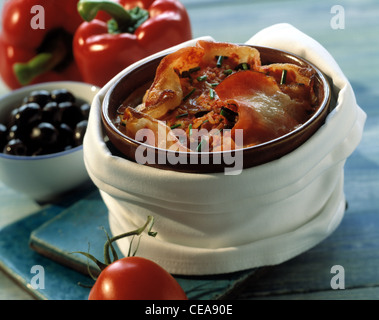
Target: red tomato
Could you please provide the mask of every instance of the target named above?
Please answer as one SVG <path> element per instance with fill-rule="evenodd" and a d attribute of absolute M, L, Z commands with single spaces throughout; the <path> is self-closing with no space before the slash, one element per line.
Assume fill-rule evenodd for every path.
<path fill-rule="evenodd" d="M 114 262 L 107 266 L 100 274 L 90 292 L 89 296 L 89 300 L 187 300 L 186 294 L 173 276 L 153 261 L 140 257 L 125 257 Z"/>

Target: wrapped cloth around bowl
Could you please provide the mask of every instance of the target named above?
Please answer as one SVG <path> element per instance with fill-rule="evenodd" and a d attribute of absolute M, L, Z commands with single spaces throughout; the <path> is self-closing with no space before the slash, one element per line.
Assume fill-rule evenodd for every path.
<path fill-rule="evenodd" d="M 305 58 L 323 71 L 333 84 L 334 108 L 321 128 L 297 149 L 276 160 L 243 170 L 240 175 L 226 175 L 222 173 L 187 173 L 155 168 L 139 164 L 113 154 L 104 139 L 101 115 L 101 104 L 108 90 L 123 74 L 125 70 L 112 79 L 97 95 L 93 102 L 86 136 L 84 142 L 84 158 L 89 175 L 98 188 L 109 211 L 109 220 L 111 231 L 115 235 L 134 229 L 145 222 L 147 215 L 153 215 L 155 219 L 154 230 L 158 232 L 157 238 L 143 236 L 137 254 L 155 261 L 173 274 L 198 275 L 227 273 L 261 266 L 278 264 L 292 258 L 316 245 L 334 231 L 343 217 L 345 209 L 344 184 L 344 163 L 360 142 L 366 115 L 357 105 L 352 87 L 331 55 L 317 42 L 290 25 L 280 24 L 264 29 L 249 40 L 248 44 L 267 46 L 291 52 Z M 117 242 L 121 251 L 126 255 L 129 248 L 129 239 L 124 239 Z M 181 45 L 194 45 L 195 40 Z"/>

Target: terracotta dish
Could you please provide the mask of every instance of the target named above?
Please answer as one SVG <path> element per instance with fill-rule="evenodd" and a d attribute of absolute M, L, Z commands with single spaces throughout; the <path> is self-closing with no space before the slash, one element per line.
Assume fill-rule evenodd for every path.
<path fill-rule="evenodd" d="M 142 145 L 145 153 L 154 155 L 153 161 L 148 161 L 144 164 L 162 169 L 194 173 L 221 172 L 231 165 L 231 159 L 238 159 L 241 163 L 243 168 L 253 167 L 279 158 L 294 150 L 312 136 L 323 123 L 329 111 L 330 97 L 330 87 L 328 81 L 319 69 L 305 60 L 290 53 L 271 48 L 254 46 L 240 45 L 256 49 L 259 53 L 261 66 L 283 63 L 292 64 L 303 68 L 309 68 L 314 74 L 314 79 L 312 83 L 312 89 L 317 100 L 313 113 L 305 122 L 297 126 L 291 131 L 267 141 L 257 144 L 229 150 L 198 152 L 190 152 L 182 149 L 173 151 L 165 148 L 155 147 L 134 139 L 127 135 L 120 124 L 120 107 L 126 100 L 136 108 L 142 101 L 143 97 L 153 82 L 160 62 L 168 54 L 163 54 L 142 64 L 127 70 L 114 84 L 107 93 L 104 99 L 102 109 L 102 118 L 106 133 L 111 143 L 120 151 L 120 155 L 130 160 L 141 163 L 137 156 Z"/>

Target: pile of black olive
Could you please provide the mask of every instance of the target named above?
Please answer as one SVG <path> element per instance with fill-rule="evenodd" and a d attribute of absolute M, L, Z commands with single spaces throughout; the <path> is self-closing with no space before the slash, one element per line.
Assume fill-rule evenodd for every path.
<path fill-rule="evenodd" d="M 82 144 L 84 135 L 87 127 L 90 105 L 86 102 L 76 98 L 71 92 L 66 89 L 57 89 L 52 91 L 42 90 L 37 90 L 32 92 L 25 98 L 20 106 L 15 108 L 11 113 L 7 123 L 0 124 L 0 151 L 6 154 L 22 156 L 35 156 L 55 153 L 67 150 L 73 148 Z"/>

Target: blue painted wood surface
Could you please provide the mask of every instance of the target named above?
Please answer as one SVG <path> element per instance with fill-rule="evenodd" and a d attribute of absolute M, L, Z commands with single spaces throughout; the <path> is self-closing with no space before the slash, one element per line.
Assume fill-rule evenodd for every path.
<path fill-rule="evenodd" d="M 26 218 L 20 220 L 3 228 L 0 232 L 0 265 L 7 274 L 14 279 L 16 283 L 34 297 L 38 299 L 67 300 L 82 300 L 88 297 L 88 289 L 78 286 L 77 282 L 88 283 L 88 277 L 52 261 L 51 259 L 37 253 L 29 248 L 30 235 L 32 231 L 39 227 L 73 204 L 69 199 L 53 206 L 50 206 Z M 38 283 L 38 288 L 32 288 L 32 278 L 37 274 L 31 271 L 33 266 L 42 266 L 44 271 L 43 283 Z"/>

